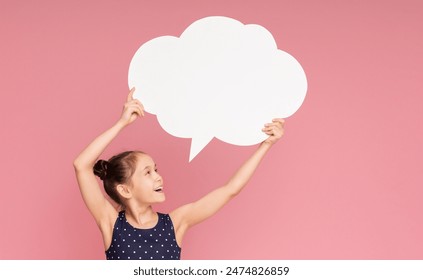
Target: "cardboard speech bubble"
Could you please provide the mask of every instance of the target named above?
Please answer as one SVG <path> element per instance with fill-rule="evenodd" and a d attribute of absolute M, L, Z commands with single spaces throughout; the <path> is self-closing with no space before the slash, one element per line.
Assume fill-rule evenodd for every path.
<path fill-rule="evenodd" d="M 189 162 L 215 137 L 225 142 L 236 145 L 252 145 L 262 142 L 267 136 L 261 130 L 264 124 L 270 122 L 274 118 L 287 118 L 298 110 L 305 98 L 307 89 L 307 82 L 305 74 L 299 62 L 291 55 L 277 48 L 275 41 L 270 32 L 260 25 L 252 24 L 245 25 L 235 19 L 218 16 L 202 18 L 194 22 L 179 37 L 165 36 L 152 39 L 141 46 L 132 58 L 129 69 L 128 80 L 129 88 L 136 87 L 135 97 L 142 102 L 146 111 L 156 115 L 162 128 L 173 136 L 192 139 Z"/>

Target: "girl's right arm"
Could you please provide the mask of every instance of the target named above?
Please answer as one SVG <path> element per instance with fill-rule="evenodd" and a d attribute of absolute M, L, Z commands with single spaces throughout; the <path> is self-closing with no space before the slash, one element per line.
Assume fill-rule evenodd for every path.
<path fill-rule="evenodd" d="M 132 88 L 128 96 L 121 117 L 113 126 L 104 132 L 91 142 L 78 156 L 73 163 L 77 179 L 82 197 L 87 207 L 103 233 L 103 237 L 109 229 L 113 228 L 113 223 L 117 216 L 117 212 L 110 202 L 106 199 L 101 191 L 98 183 L 93 172 L 93 167 L 101 154 L 105 149 L 124 127 L 136 120 L 137 116 L 144 116 L 142 104 L 137 100 L 133 98 L 133 94 L 136 88 Z"/>

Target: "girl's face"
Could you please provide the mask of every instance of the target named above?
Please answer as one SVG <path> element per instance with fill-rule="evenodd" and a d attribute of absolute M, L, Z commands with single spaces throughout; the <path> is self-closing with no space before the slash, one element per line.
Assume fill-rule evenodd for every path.
<path fill-rule="evenodd" d="M 137 200 L 141 204 L 152 204 L 165 201 L 165 195 L 163 189 L 163 180 L 157 171 L 157 167 L 152 158 L 145 154 L 139 154 L 138 157 L 136 169 L 131 179 L 132 183 L 132 197 Z"/>

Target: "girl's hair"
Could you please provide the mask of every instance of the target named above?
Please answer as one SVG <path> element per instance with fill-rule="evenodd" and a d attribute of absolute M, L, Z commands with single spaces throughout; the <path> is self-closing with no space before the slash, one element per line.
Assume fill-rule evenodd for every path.
<path fill-rule="evenodd" d="M 115 187 L 120 184 L 127 184 L 134 173 L 136 168 L 137 159 L 137 155 L 146 153 L 139 151 L 127 151 L 116 155 L 111 158 L 107 161 L 105 160 L 98 160 L 94 166 L 93 169 L 94 174 L 100 178 L 103 182 L 105 191 L 110 197 L 114 201 L 122 207 L 125 207 Z"/>

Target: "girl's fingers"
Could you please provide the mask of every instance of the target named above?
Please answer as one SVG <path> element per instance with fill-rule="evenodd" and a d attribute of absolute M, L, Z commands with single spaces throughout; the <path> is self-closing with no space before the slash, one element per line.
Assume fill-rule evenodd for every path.
<path fill-rule="evenodd" d="M 266 127 L 261 130 L 267 134 L 273 134 L 274 130 L 272 127 Z"/>
<path fill-rule="evenodd" d="M 135 106 L 137 112 L 139 116 L 144 116 L 144 111 L 142 107 L 143 106 L 141 106 L 137 104 L 136 107 Z"/>
<path fill-rule="evenodd" d="M 140 116 L 144 116 L 144 112 L 143 108 L 139 105 L 134 105 L 134 109 Z"/>
<path fill-rule="evenodd" d="M 272 135 L 278 134 L 282 132 L 283 130 L 283 125 L 280 123 L 273 123 L 269 124 L 265 124 L 264 128 L 261 130 L 267 134 Z"/>
<path fill-rule="evenodd" d="M 140 101 L 136 99 L 136 103 L 139 107 L 140 105 L 140 109 L 141 107 L 143 111 L 144 110 L 144 106 L 143 105 Z"/>
<path fill-rule="evenodd" d="M 142 108 L 138 108 L 138 110 L 140 114 L 140 116 L 144 116 L 145 114 L 144 115 L 144 110 Z"/>
<path fill-rule="evenodd" d="M 144 111 L 142 107 L 140 105 L 136 104 L 125 105 L 125 111 L 127 111 L 131 116 L 134 112 L 135 113 L 140 116 L 144 116 Z"/>
<path fill-rule="evenodd" d="M 127 97 L 127 101 L 129 101 L 133 100 L 133 95 L 135 91 L 135 87 L 133 87 L 130 91 Z"/>
<path fill-rule="evenodd" d="M 280 119 L 274 119 L 273 118 L 272 123 L 265 124 L 265 126 L 276 126 L 280 128 L 283 128 L 285 121 L 286 120 L 282 119 L 278 118 Z"/>
<path fill-rule="evenodd" d="M 144 108 L 142 104 L 139 100 L 135 99 L 134 100 L 135 105 L 139 108 L 140 111 L 142 116 L 144 116 Z"/>
<path fill-rule="evenodd" d="M 126 103 L 131 104 L 135 104 L 140 106 L 143 107 L 143 104 L 137 99 L 133 99 L 131 100 Z"/>
<path fill-rule="evenodd" d="M 139 109 L 137 109 L 136 112 L 137 115 L 140 116 L 144 116 L 143 112 Z"/>
<path fill-rule="evenodd" d="M 274 126 L 269 125 L 265 125 L 263 128 L 263 130 L 270 130 L 274 128 Z"/>
<path fill-rule="evenodd" d="M 272 122 L 284 122 L 286 121 L 282 118 L 276 118 L 272 119 Z"/>
<path fill-rule="evenodd" d="M 268 123 L 263 126 L 265 127 L 261 130 L 270 137 L 265 141 L 269 143 L 274 143 L 283 136 L 284 132 L 284 126 L 285 120 L 280 118 L 276 118 L 272 120 L 272 123 Z"/>
<path fill-rule="evenodd" d="M 140 109 L 141 107 L 143 111 L 144 109 L 144 108 L 142 104 L 139 100 L 135 99 L 128 101 L 125 103 L 125 107 L 134 106 L 140 106 Z"/>
<path fill-rule="evenodd" d="M 282 119 L 274 119 L 272 123 L 269 123 L 265 124 L 265 127 L 277 127 L 281 129 L 283 128 L 284 124 L 285 121 Z"/>
<path fill-rule="evenodd" d="M 281 124 L 282 126 L 285 122 L 286 121 L 282 118 L 276 118 L 271 121 L 274 123 L 276 122 Z"/>
<path fill-rule="evenodd" d="M 280 129 L 283 127 L 278 123 L 279 124 L 275 123 L 270 123 L 272 124 L 265 124 L 264 128 L 269 129 L 277 128 Z"/>

